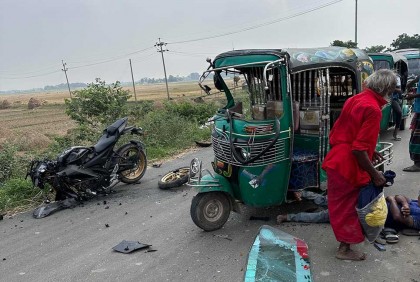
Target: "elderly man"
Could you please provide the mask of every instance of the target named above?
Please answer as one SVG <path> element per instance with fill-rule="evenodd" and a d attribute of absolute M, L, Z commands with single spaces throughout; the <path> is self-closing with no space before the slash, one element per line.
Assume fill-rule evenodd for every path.
<path fill-rule="evenodd" d="M 382 187 L 386 181 L 382 173 L 375 169 L 372 163 L 381 158 L 375 149 L 380 129 L 381 109 L 387 102 L 386 98 L 394 91 L 397 83 L 397 77 L 392 71 L 383 69 L 377 71 L 367 78 L 365 82 L 366 89 L 361 93 L 350 98 L 345 102 L 342 112 L 332 128 L 329 139 L 331 149 L 324 160 L 322 168 L 327 172 L 328 184 L 328 207 L 331 225 L 337 240 L 340 244 L 335 258 L 346 260 L 362 260 L 366 259 L 366 254 L 351 249 L 351 245 L 360 243 L 364 241 L 364 235 L 355 209 L 360 189 L 372 181 L 377 187 Z"/>

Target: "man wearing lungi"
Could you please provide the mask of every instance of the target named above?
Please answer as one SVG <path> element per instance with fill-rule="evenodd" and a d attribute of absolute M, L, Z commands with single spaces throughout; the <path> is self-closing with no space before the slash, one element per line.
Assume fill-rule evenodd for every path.
<path fill-rule="evenodd" d="M 386 98 L 394 91 L 397 83 L 396 75 L 390 70 L 381 69 L 375 72 L 365 80 L 365 90 L 347 100 L 339 117 L 334 124 L 329 137 L 330 149 L 321 167 L 327 172 L 328 186 L 328 207 L 331 225 L 337 240 L 340 244 L 335 258 L 346 260 L 364 260 L 367 254 L 351 249 L 351 245 L 360 243 L 364 241 L 364 236 L 355 207 L 356 207 L 360 189 L 365 186 L 371 181 L 378 187 L 383 186 L 386 181 L 382 173 L 375 169 L 373 164 L 383 158 L 375 150 L 380 129 L 380 123 L 382 115 L 381 109 L 387 102 Z"/>

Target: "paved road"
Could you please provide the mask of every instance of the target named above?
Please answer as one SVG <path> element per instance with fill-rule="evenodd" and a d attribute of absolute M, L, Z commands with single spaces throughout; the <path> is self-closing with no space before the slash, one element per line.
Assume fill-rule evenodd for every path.
<path fill-rule="evenodd" d="M 248 210 L 243 214 L 232 214 L 223 229 L 212 232 L 204 232 L 193 224 L 189 214 L 190 202 L 196 192 L 185 186 L 168 191 L 158 190 L 157 179 L 164 173 L 179 166 L 187 166 L 192 158 L 197 156 L 210 162 L 212 155 L 211 148 L 194 151 L 164 164 L 159 168 L 149 168 L 140 185 L 124 185 L 117 188 L 116 193 L 93 200 L 77 208 L 61 211 L 43 219 L 33 219 L 30 213 L 25 213 L 0 221 L 0 281 L 242 281 L 249 248 L 261 224 L 275 225 L 274 217 L 280 210 L 259 211 L 258 215 L 271 216 L 268 222 L 249 220 L 249 216 L 257 211 Z M 398 244 L 387 246 L 386 252 L 379 252 L 369 243 L 362 243 L 357 248 L 368 253 L 366 262 L 339 261 L 333 258 L 337 245 L 329 224 L 306 224 L 286 223 L 276 227 L 305 240 L 309 244 L 313 281 L 420 281 L 420 240 L 416 237 L 401 236 Z M 411 164 L 408 155 L 408 146 L 409 131 L 401 133 L 403 140 L 395 144 L 395 161 L 389 168 L 398 173 L 395 185 L 386 191 L 391 194 L 405 194 L 415 198 L 420 188 L 420 174 L 401 172 L 402 168 Z M 114 253 L 111 248 L 123 240 L 134 240 L 153 245 L 154 252 L 139 251 L 129 254 Z M 391 133 L 387 132 L 383 139 L 390 139 Z M 297 205 L 290 208 L 301 208 Z M 225 239 L 226 234 L 231 240 Z"/>

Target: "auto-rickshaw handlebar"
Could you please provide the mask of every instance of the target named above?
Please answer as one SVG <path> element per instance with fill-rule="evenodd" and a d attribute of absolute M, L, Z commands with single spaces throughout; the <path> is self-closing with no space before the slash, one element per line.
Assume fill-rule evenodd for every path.
<path fill-rule="evenodd" d="M 265 84 L 264 88 L 267 92 L 269 89 L 267 78 L 267 75 L 266 75 L 268 67 L 272 65 L 275 65 L 276 63 L 283 62 L 284 60 L 284 58 L 281 58 L 281 59 L 271 62 L 265 65 L 263 73 L 263 76 L 264 86 Z"/>

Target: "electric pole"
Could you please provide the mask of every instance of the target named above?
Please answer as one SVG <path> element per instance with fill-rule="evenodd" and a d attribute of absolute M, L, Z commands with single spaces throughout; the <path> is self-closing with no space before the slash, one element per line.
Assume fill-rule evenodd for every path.
<path fill-rule="evenodd" d="M 131 72 L 132 80 L 133 88 L 134 90 L 135 102 L 137 102 L 136 93 L 135 85 L 134 80 L 132 66 L 131 59 L 129 59 Z"/>
<path fill-rule="evenodd" d="M 358 43 L 357 38 L 357 14 L 358 4 L 358 0 L 355 0 L 355 41 L 356 49 L 358 44 L 357 41 Z"/>
<path fill-rule="evenodd" d="M 164 72 L 165 78 L 166 87 L 168 99 L 169 101 L 170 99 L 168 85 L 166 70 L 164 58 L 163 53 L 164 52 L 169 50 L 166 47 L 167 43 L 163 42 L 161 42 L 160 38 L 159 38 L 157 43 L 154 45 L 158 50 L 156 51 L 161 53 L 161 54 L 163 65 Z M 165 46 L 165 49 L 162 48 L 162 46 Z"/>
<path fill-rule="evenodd" d="M 67 69 L 66 67 L 66 63 L 64 63 L 63 59 L 62 61 L 63 67 L 62 71 L 64 71 L 66 77 L 67 83 L 68 88 L 70 96 L 70 99 L 72 99 L 72 96 L 70 88 L 68 79 L 67 74 L 68 67 Z"/>

